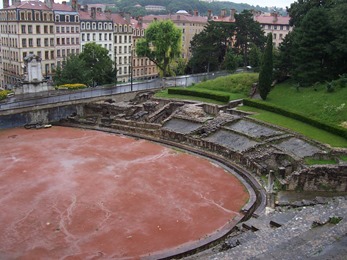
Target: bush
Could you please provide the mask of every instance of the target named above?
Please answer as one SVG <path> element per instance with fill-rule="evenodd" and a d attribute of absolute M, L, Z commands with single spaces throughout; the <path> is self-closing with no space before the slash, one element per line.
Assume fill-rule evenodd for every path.
<path fill-rule="evenodd" d="M 62 90 L 66 89 L 64 90 L 74 90 L 87 88 L 88 87 L 84 84 L 77 83 L 75 84 L 65 84 L 57 86 L 56 85 L 56 89 Z"/>
<path fill-rule="evenodd" d="M 12 91 L 7 90 L 4 90 L 0 91 L 0 100 L 3 100 L 7 98 L 7 95 Z"/>
<path fill-rule="evenodd" d="M 248 106 L 257 108 L 276 113 L 291 118 L 298 120 L 318 128 L 339 136 L 343 137 L 347 139 L 347 130 L 341 127 L 330 125 L 327 124 L 311 118 L 307 117 L 304 115 L 294 112 L 269 104 L 259 101 L 248 99 L 243 99 L 243 104 Z"/>
<path fill-rule="evenodd" d="M 222 102 L 229 102 L 229 95 L 225 94 L 218 93 L 214 93 L 206 90 L 186 89 L 178 88 L 169 88 L 168 90 L 168 94 L 174 94 L 183 95 L 192 96 L 210 99 Z"/>

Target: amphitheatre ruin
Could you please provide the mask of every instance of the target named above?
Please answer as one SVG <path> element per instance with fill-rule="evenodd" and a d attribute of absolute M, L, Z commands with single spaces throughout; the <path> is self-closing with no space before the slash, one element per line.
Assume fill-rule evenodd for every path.
<path fill-rule="evenodd" d="M 72 113 L 57 121 L 52 121 L 53 127 L 39 130 L 16 128 L 0 130 L 3 152 L 0 161 L 3 166 L 1 177 L 3 183 L 1 205 L 5 214 L 1 214 L 0 256 L 7 259 L 18 258 L 36 259 L 59 258 L 87 259 L 91 258 L 136 259 L 299 259 L 307 258 L 326 259 L 343 259 L 347 252 L 347 162 L 340 159 L 347 154 L 346 149 L 333 148 L 306 138 L 294 132 L 256 120 L 236 108 L 242 104 L 242 99 L 223 106 L 198 102 L 155 98 L 152 91 L 141 91 L 126 100 L 120 101 L 112 97 L 82 104 Z M 322 165 L 307 165 L 306 158 L 335 160 L 336 164 Z"/>

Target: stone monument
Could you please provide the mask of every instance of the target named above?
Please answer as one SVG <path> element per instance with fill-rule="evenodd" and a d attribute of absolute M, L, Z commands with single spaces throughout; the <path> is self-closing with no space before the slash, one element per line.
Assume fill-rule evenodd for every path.
<path fill-rule="evenodd" d="M 15 94 L 19 94 L 34 93 L 51 90 L 55 89 L 53 87 L 48 85 L 46 80 L 43 77 L 42 72 L 41 59 L 38 55 L 30 54 L 24 58 L 25 63 L 24 68 L 24 75 L 22 80 L 19 85 L 15 88 Z"/>

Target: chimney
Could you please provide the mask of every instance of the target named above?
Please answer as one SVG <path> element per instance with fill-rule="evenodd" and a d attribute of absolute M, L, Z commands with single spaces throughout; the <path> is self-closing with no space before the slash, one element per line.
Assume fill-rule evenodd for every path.
<path fill-rule="evenodd" d="M 79 12 L 82 8 L 81 4 L 77 4 L 77 9 Z"/>
<path fill-rule="evenodd" d="M 211 20 L 212 18 L 212 10 L 208 10 L 208 20 Z"/>
<path fill-rule="evenodd" d="M 278 19 L 278 13 L 277 12 L 273 12 L 271 15 L 273 16 L 273 22 L 276 23 L 277 23 Z"/>
<path fill-rule="evenodd" d="M 194 16 L 199 16 L 198 10 L 195 9 L 194 12 Z"/>
<path fill-rule="evenodd" d="M 47 6 L 48 8 L 52 8 L 53 6 L 54 1 L 52 0 L 45 0 L 44 2 Z"/>
<path fill-rule="evenodd" d="M 222 18 L 226 17 L 226 9 L 222 9 L 221 12 L 221 16 Z"/>
<path fill-rule="evenodd" d="M 91 17 L 92 19 L 96 19 L 96 8 L 95 7 L 91 7 Z"/>
<path fill-rule="evenodd" d="M 3 0 L 3 8 L 5 8 L 9 7 L 9 0 Z"/>
<path fill-rule="evenodd" d="M 71 0 L 71 6 L 73 10 L 77 10 L 77 0 Z"/>
<path fill-rule="evenodd" d="M 129 12 L 126 12 L 124 15 L 125 19 L 128 24 L 130 24 L 131 20 L 131 16 Z"/>
<path fill-rule="evenodd" d="M 141 16 L 139 17 L 138 18 L 138 24 L 141 28 L 143 24 L 143 17 Z"/>
<path fill-rule="evenodd" d="M 62 1 L 62 4 L 65 5 L 68 3 L 66 1 Z"/>
<path fill-rule="evenodd" d="M 235 21 L 235 17 L 236 9 L 231 9 L 230 12 L 230 21 Z"/>
<path fill-rule="evenodd" d="M 88 12 L 88 5 L 83 5 L 83 8 L 85 12 Z"/>
<path fill-rule="evenodd" d="M 100 7 L 99 7 L 95 10 L 97 10 L 97 12 L 101 13 L 102 12 L 102 8 Z"/>

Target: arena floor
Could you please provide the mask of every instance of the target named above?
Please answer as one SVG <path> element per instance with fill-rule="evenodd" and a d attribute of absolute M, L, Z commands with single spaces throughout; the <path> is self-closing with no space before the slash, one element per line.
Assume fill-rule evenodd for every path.
<path fill-rule="evenodd" d="M 238 179 L 219 166 L 203 158 L 147 141 L 96 131 L 59 127 L 53 127 L 48 129 L 30 130 L 19 128 L 0 131 L 0 208 L 0 258 L 45 259 L 88 259 L 107 258 L 122 259 L 155 258 L 177 252 L 184 248 L 191 248 L 228 226 L 235 218 L 240 217 L 240 210 L 249 198 L 248 192 Z"/>

